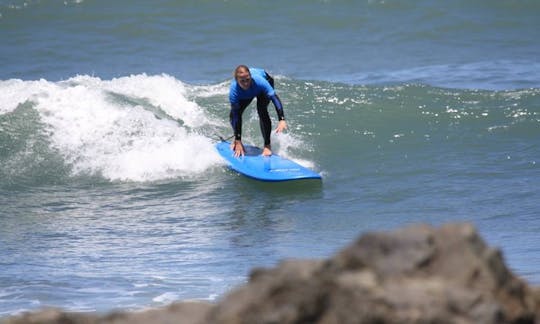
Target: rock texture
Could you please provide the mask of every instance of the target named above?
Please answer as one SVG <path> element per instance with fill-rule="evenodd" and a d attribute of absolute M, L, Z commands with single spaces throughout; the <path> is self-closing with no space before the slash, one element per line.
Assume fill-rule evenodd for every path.
<path fill-rule="evenodd" d="M 252 323 L 518 323 L 540 323 L 540 290 L 529 286 L 511 273 L 505 265 L 500 251 L 487 246 L 472 226 L 467 224 L 451 224 L 436 228 L 425 226 L 415 226 L 391 232 L 366 234 L 328 260 L 288 260 L 271 269 L 254 269 L 250 275 L 249 282 L 228 294 L 216 304 L 191 302 L 174 304 L 162 309 L 131 313 L 115 313 L 103 316 L 88 314 L 65 313 L 59 310 L 46 310 L 7 319 L 6 323 Z"/>

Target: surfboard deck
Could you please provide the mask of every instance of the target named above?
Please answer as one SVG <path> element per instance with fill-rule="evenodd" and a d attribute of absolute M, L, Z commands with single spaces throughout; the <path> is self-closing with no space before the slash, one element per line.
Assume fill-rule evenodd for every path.
<path fill-rule="evenodd" d="M 289 159 L 283 158 L 278 155 L 274 154 L 268 157 L 262 156 L 262 149 L 251 145 L 244 145 L 245 155 L 240 157 L 234 157 L 234 152 L 230 147 L 230 142 L 223 141 L 216 144 L 216 148 L 219 153 L 228 163 L 230 168 L 237 172 L 246 176 L 257 180 L 274 182 L 279 181 L 286 181 L 306 179 L 322 179 L 319 174 Z"/>

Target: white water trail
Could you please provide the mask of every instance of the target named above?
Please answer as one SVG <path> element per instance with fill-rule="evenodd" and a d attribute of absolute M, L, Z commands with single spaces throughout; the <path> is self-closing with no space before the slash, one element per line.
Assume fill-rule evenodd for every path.
<path fill-rule="evenodd" d="M 112 181 L 155 181 L 169 178 L 193 176 L 204 172 L 221 161 L 214 148 L 212 139 L 199 134 L 196 129 L 220 123 L 208 119 L 203 109 L 188 99 L 186 87 L 183 83 L 167 75 L 149 76 L 142 74 L 110 80 L 87 76 L 78 76 L 61 82 L 9 80 L 0 83 L 3 94 L 0 109 L 0 114 L 11 112 L 20 104 L 28 101 L 32 102 L 46 128 L 53 146 L 72 168 L 74 174 L 100 175 Z"/>

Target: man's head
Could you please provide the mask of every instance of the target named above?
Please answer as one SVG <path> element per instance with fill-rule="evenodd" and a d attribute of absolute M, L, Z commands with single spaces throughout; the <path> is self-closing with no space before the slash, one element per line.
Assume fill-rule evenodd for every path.
<path fill-rule="evenodd" d="M 251 75 L 248 67 L 244 65 L 241 65 L 237 66 L 234 72 L 234 77 L 235 79 L 242 89 L 246 90 L 247 89 L 251 86 Z"/>

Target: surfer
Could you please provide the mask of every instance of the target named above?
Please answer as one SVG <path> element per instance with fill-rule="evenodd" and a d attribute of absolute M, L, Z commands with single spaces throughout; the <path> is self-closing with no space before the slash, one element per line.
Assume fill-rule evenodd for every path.
<path fill-rule="evenodd" d="M 242 121 L 242 115 L 244 111 L 254 98 L 257 97 L 257 109 L 261 131 L 264 141 L 263 156 L 268 156 L 272 155 L 270 139 L 272 126 L 270 117 L 268 111 L 268 106 L 271 100 L 275 107 L 278 117 L 279 122 L 275 132 L 279 133 L 287 128 L 287 124 L 285 120 L 282 104 L 274 89 L 274 80 L 265 70 L 256 68 L 249 68 L 244 65 L 239 65 L 234 71 L 234 77 L 230 86 L 229 99 L 231 106 L 230 117 L 230 121 L 234 134 L 234 140 L 231 146 L 235 153 L 234 155 L 237 157 L 245 154 L 243 145 L 241 141 Z"/>

